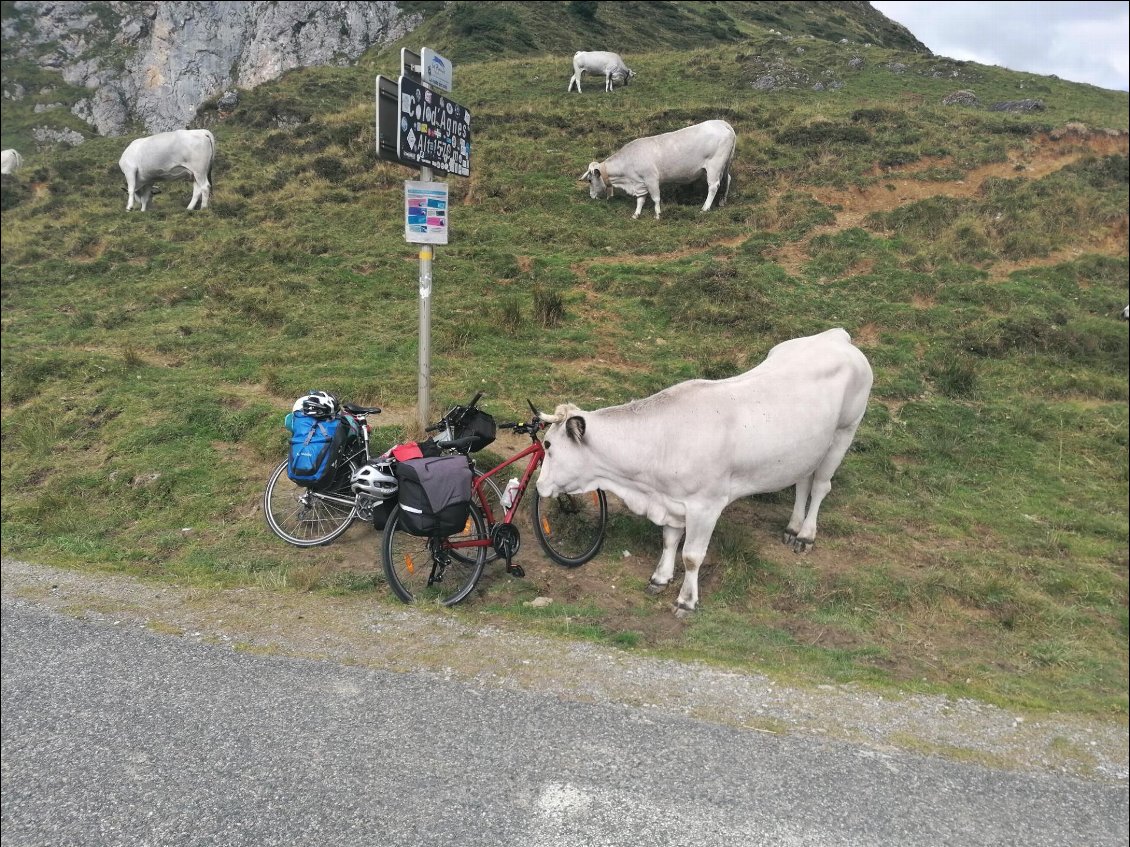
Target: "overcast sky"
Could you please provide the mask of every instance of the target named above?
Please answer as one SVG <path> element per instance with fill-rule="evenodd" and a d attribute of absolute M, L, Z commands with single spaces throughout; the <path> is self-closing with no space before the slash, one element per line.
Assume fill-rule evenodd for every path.
<path fill-rule="evenodd" d="M 871 2 L 874 9 L 903 25 L 936 55 L 1028 72 L 1125 91 L 1130 89 L 1130 2 L 1030 2 Z"/>

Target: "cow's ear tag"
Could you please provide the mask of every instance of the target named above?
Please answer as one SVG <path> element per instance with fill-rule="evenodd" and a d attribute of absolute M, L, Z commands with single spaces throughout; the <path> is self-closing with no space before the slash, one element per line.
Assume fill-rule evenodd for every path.
<path fill-rule="evenodd" d="M 586 426 L 584 418 L 579 416 L 571 416 L 566 422 L 566 431 L 569 437 L 575 441 L 580 441 L 584 435 Z"/>

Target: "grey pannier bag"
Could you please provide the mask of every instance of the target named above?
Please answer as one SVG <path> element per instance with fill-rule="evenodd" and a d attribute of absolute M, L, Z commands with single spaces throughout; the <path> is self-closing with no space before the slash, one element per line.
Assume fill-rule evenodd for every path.
<path fill-rule="evenodd" d="M 394 472 L 399 482 L 398 503 L 400 511 L 399 527 L 411 534 L 421 536 L 444 537 L 464 532 L 470 511 L 472 474 L 468 458 L 460 455 L 413 459 L 399 462 L 395 465 Z"/>

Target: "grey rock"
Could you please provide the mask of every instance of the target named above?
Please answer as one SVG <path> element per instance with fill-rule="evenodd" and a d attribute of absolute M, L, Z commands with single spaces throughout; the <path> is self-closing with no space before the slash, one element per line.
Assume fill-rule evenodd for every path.
<path fill-rule="evenodd" d="M 849 60 L 848 65 L 852 70 L 859 70 L 863 68 L 865 63 L 862 58 L 857 56 Z"/>
<path fill-rule="evenodd" d="M 943 105 L 977 106 L 979 102 L 977 95 L 973 91 L 967 90 L 958 90 L 946 96 L 942 101 Z"/>
<path fill-rule="evenodd" d="M 887 66 L 890 71 L 896 74 L 901 74 L 907 71 L 908 67 L 906 64 L 898 62 L 893 62 Z"/>
<path fill-rule="evenodd" d="M 43 126 L 33 128 L 32 135 L 35 139 L 45 145 L 64 144 L 73 147 L 81 145 L 86 139 L 80 132 L 67 128 L 59 129 Z"/>
<path fill-rule="evenodd" d="M 231 112 L 238 106 L 239 100 L 239 96 L 237 92 L 229 90 L 224 92 L 217 102 L 217 108 L 223 112 Z"/>
<path fill-rule="evenodd" d="M 989 106 L 989 110 L 994 112 L 1001 111 L 1019 113 L 1027 113 L 1043 111 L 1047 108 L 1043 101 L 1038 99 L 1025 99 L 1016 101 L 1005 101 L 994 103 Z"/>
<path fill-rule="evenodd" d="M 758 78 L 753 84 L 753 88 L 764 91 L 772 91 L 777 90 L 777 80 L 772 76 L 766 75 Z"/>
<path fill-rule="evenodd" d="M 202 103 L 234 89 L 250 89 L 297 67 L 348 64 L 371 47 L 387 44 L 410 32 L 423 20 L 419 15 L 403 13 L 393 0 L 362 3 L 328 0 L 299 3 L 246 0 L 220 3 L 185 0 L 178 2 L 51 2 L 47 0 L 17 0 L 2 24 L 4 56 L 33 61 L 41 67 L 59 71 L 67 83 L 86 88 L 93 94 L 72 109 L 104 135 L 121 135 L 136 121 L 151 133 L 183 127 L 192 121 Z"/>

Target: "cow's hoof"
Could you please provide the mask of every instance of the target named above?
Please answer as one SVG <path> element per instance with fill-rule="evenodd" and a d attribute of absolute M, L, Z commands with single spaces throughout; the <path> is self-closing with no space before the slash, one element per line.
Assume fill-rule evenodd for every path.
<path fill-rule="evenodd" d="M 805 540 L 798 537 L 793 540 L 792 547 L 793 551 L 798 554 L 807 553 L 814 545 L 814 539 Z"/>
<path fill-rule="evenodd" d="M 686 619 L 694 614 L 694 608 L 685 604 L 680 602 L 681 603 L 676 603 L 674 609 L 676 618 L 681 619 Z"/>
<path fill-rule="evenodd" d="M 645 589 L 648 595 L 657 595 L 662 593 L 670 583 L 660 583 L 650 579 L 649 582 Z"/>
<path fill-rule="evenodd" d="M 782 543 L 787 546 L 793 546 L 797 539 L 796 534 L 786 529 L 782 536 Z"/>

